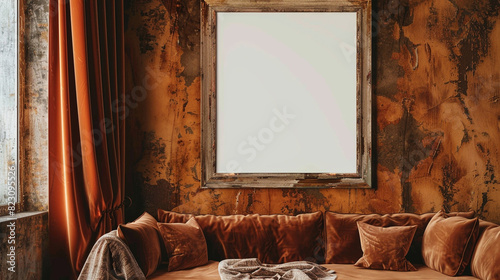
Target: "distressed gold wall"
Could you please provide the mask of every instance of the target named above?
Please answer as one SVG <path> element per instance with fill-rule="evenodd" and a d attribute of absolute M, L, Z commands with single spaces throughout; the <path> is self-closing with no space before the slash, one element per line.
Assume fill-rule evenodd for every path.
<path fill-rule="evenodd" d="M 21 59 L 21 65 L 24 75 L 19 79 L 24 92 L 19 98 L 21 105 L 20 109 L 19 136 L 20 140 L 19 153 L 19 183 L 22 187 L 21 199 L 22 205 L 16 209 L 17 215 L 0 217 L 0 279 L 47 279 L 49 270 L 48 261 L 48 213 L 48 148 L 48 42 L 49 0 L 26 0 L 19 1 L 24 20 L 23 33 L 21 50 L 24 55 Z M 10 272 L 6 269 L 10 266 L 7 262 L 10 246 L 6 244 L 11 230 L 6 226 L 15 221 L 15 236 L 16 272 Z"/>
<path fill-rule="evenodd" d="M 156 208 L 170 209 L 182 212 L 224 214 L 247 213 L 280 213 L 291 214 L 321 210 L 351 213 L 427 212 L 442 209 L 452 211 L 476 210 L 481 217 L 500 223 L 500 150 L 500 34 L 499 1 L 486 0 L 412 1 L 374 1 L 373 73 L 375 134 L 374 157 L 376 164 L 377 188 L 373 190 L 311 189 L 242 189 L 200 190 L 200 52 L 199 0 L 135 0 L 128 3 L 126 34 L 129 65 L 127 71 L 130 92 L 128 106 L 128 163 L 129 173 L 127 191 L 133 198 L 133 206 L 127 211 L 127 218 L 132 219 L 145 210 L 155 214 Z"/>
<path fill-rule="evenodd" d="M 20 136 L 21 140 L 20 151 L 20 164 L 23 192 L 23 211 L 48 211 L 48 125 L 48 66 L 49 0 L 23 0 L 25 17 L 24 34 L 24 80 L 24 95 L 22 99 L 22 116 Z"/>

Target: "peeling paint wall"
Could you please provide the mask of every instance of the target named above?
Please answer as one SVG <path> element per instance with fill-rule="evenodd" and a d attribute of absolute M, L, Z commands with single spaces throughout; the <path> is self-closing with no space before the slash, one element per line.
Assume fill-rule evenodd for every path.
<path fill-rule="evenodd" d="M 24 35 L 21 39 L 23 43 L 24 57 L 21 67 L 24 68 L 24 81 L 19 81 L 24 88 L 24 94 L 19 97 L 21 106 L 19 110 L 21 115 L 19 137 L 20 144 L 19 155 L 20 184 L 22 185 L 22 209 L 15 209 L 21 212 L 13 216 L 0 217 L 0 242 L 2 246 L 0 250 L 1 260 L 0 269 L 1 279 L 47 279 L 49 270 L 48 263 L 49 232 L 48 225 L 48 167 L 48 38 L 49 0 L 27 0 L 19 2 L 24 5 Z M 10 246 L 15 246 L 15 272 L 8 271 L 11 250 Z M 15 235 L 15 244 L 8 243 L 7 238 Z M 6 226 L 15 223 L 15 229 Z"/>
<path fill-rule="evenodd" d="M 200 189 L 200 42 L 199 1 L 136 0 L 128 2 L 126 34 L 128 87 L 142 94 L 130 108 L 128 116 L 128 176 L 127 194 L 133 197 L 133 206 L 126 211 L 128 220 L 136 217 L 144 210 L 155 213 L 157 208 L 194 213 L 232 214 L 241 213 L 277 213 L 294 214 L 319 210 L 355 213 L 427 212 L 442 209 L 453 211 L 475 210 L 482 218 L 500 223 L 500 185 L 498 181 L 500 164 L 500 70 L 500 2 L 486 0 L 474 1 L 386 0 L 374 1 L 373 76 L 375 135 L 374 154 L 377 182 L 377 189 L 209 189 Z"/>
<path fill-rule="evenodd" d="M 23 194 L 24 211 L 48 211 L 48 205 L 48 83 L 48 66 L 49 0 L 30 0 L 24 1 L 25 25 L 24 37 L 25 47 L 25 85 L 22 106 L 23 123 L 21 125 L 20 138 L 21 136 L 20 162 L 22 174 Z"/>
<path fill-rule="evenodd" d="M 25 280 L 48 279 L 48 272 L 49 268 L 48 263 L 49 259 L 48 254 L 49 239 L 48 234 L 48 212 L 24 212 L 19 213 L 14 216 L 0 217 L 0 227 L 2 230 L 0 233 L 0 244 L 2 244 L 0 259 L 1 279 L 8 280 Z M 15 243 L 11 242 L 15 239 Z"/>
<path fill-rule="evenodd" d="M 3 172 L 0 176 L 0 216 L 6 210 L 4 205 L 15 202 L 17 194 L 13 193 L 11 184 L 14 183 L 16 187 L 18 182 L 14 181 L 17 176 L 18 170 L 16 165 L 18 158 L 17 152 L 18 148 L 18 137 L 17 112 L 18 110 L 17 93 L 18 72 L 12 70 L 18 68 L 18 61 L 17 57 L 18 49 L 17 39 L 19 15 L 16 11 L 17 1 L 7 1 L 0 5 L 0 31 L 2 35 L 0 38 L 0 136 L 0 168 Z"/>

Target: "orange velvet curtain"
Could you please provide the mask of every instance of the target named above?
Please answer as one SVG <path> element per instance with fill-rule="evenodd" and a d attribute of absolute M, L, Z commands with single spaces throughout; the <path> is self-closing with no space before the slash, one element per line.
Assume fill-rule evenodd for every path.
<path fill-rule="evenodd" d="M 117 227 L 123 220 L 125 152 L 125 92 L 123 0 L 50 0 L 49 83 L 49 216 L 51 271 L 51 279 L 75 279 L 81 269 L 92 246 L 99 237 Z"/>

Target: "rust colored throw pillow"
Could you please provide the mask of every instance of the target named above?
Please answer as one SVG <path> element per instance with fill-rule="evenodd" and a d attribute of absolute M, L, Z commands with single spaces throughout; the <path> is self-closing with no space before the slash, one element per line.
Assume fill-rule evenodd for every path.
<path fill-rule="evenodd" d="M 206 239 L 208 251 L 208 256 L 210 260 L 220 261 L 224 259 L 233 258 L 258 258 L 264 263 L 274 263 L 278 261 L 279 255 L 278 255 L 276 243 L 273 237 L 273 230 L 277 225 L 277 220 L 265 218 L 258 215 L 250 215 L 246 216 L 242 215 L 217 216 L 213 215 L 199 215 L 194 217 L 202 229 Z M 188 214 L 184 214 L 158 209 L 159 222 L 180 222 L 187 221 L 192 215 Z"/>
<path fill-rule="evenodd" d="M 300 214 L 295 216 L 281 215 L 276 215 L 276 219 L 278 220 L 278 226 L 275 230 L 274 235 L 277 242 L 277 250 L 279 257 L 278 263 L 283 263 L 303 260 L 320 263 L 324 263 L 324 247 L 322 244 L 324 239 L 322 235 L 323 229 L 323 212 L 314 212 L 316 213 Z"/>
<path fill-rule="evenodd" d="M 156 219 L 145 211 L 141 216 L 131 223 L 119 225 L 117 231 L 119 236 L 129 247 L 142 271 L 146 277 L 150 275 L 154 272 L 161 261 L 161 244 Z"/>
<path fill-rule="evenodd" d="M 471 267 L 472 275 L 483 280 L 495 280 L 500 279 L 500 226 L 495 224 L 480 220 L 479 225 L 480 229 L 479 238 L 477 242 L 471 262 Z"/>
<path fill-rule="evenodd" d="M 257 258 L 264 263 L 279 263 L 304 260 L 324 263 L 324 249 L 322 245 L 323 215 L 320 211 L 314 213 L 300 214 L 296 216 L 280 215 L 260 215 L 256 214 L 246 215 L 230 215 L 226 216 L 204 215 L 195 216 L 196 220 L 202 229 L 205 236 L 210 260 L 220 261 L 224 259 L 245 258 Z M 182 214 L 158 209 L 159 222 L 182 222 L 193 216 L 189 214 Z"/>
<path fill-rule="evenodd" d="M 190 218 L 186 223 L 158 223 L 158 225 L 167 253 L 169 259 L 168 264 L 168 271 L 173 271 L 196 267 L 206 264 L 208 261 L 207 244 L 202 230 L 194 218 Z"/>
<path fill-rule="evenodd" d="M 385 227 L 396 226 L 407 226 L 416 225 L 417 229 L 411 246 L 406 258 L 412 263 L 423 263 L 421 252 L 422 237 L 427 225 L 436 213 L 417 214 L 401 213 L 381 215 L 377 214 L 342 214 L 331 212 L 325 212 L 325 238 L 326 242 L 325 263 L 354 264 L 363 254 L 361 247 L 357 224 L 358 221 L 372 225 Z M 451 216 L 461 216 L 469 218 L 474 218 L 475 212 L 470 212 L 456 212 L 448 214 Z"/>
<path fill-rule="evenodd" d="M 417 226 L 404 226 L 382 227 L 374 226 L 361 222 L 357 222 L 363 255 L 355 264 L 356 266 L 373 269 L 400 271 L 416 271 L 416 268 L 405 258 L 412 242 Z"/>
<path fill-rule="evenodd" d="M 425 264 L 430 268 L 450 276 L 454 276 L 461 275 L 470 261 L 479 231 L 479 224 L 477 218 L 471 219 L 460 217 L 450 217 L 440 210 L 432 219 L 429 223 L 424 233 L 422 247 L 422 254 Z"/>

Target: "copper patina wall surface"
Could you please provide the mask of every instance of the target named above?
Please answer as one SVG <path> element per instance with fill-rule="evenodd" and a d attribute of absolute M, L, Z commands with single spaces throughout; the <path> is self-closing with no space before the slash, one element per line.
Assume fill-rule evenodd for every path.
<path fill-rule="evenodd" d="M 350 213 L 377 213 L 475 210 L 482 218 L 500 223 L 500 150 L 500 2 L 485 0 L 474 1 L 388 0 L 374 1 L 373 74 L 374 109 L 374 158 L 376 162 L 376 189 L 361 190 L 331 189 L 200 189 L 200 20 L 198 0 L 135 0 L 128 3 L 126 34 L 127 44 L 129 100 L 126 107 L 128 127 L 128 194 L 134 198 L 133 205 L 127 212 L 127 219 L 135 218 L 144 210 L 155 213 L 157 208 L 193 213 L 233 214 L 238 213 L 277 213 L 292 214 L 322 210 Z"/>

